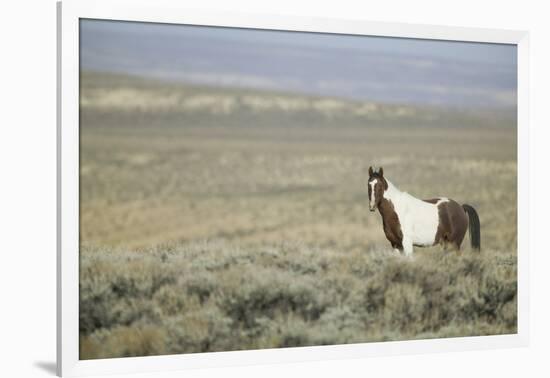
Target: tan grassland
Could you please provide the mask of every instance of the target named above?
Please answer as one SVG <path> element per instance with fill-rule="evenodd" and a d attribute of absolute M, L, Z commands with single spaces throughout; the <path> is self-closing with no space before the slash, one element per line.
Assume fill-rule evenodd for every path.
<path fill-rule="evenodd" d="M 80 173 L 80 357 L 84 359 L 393 340 L 515 333 L 517 320 L 516 275 L 517 236 L 516 131 L 513 111 L 466 111 L 310 97 L 288 94 L 170 84 L 108 74 L 84 73 L 81 78 Z M 471 252 L 467 236 L 462 257 L 436 248 L 416 249 L 414 260 L 393 255 L 383 233 L 380 215 L 368 211 L 366 184 L 368 165 L 383 166 L 387 177 L 398 187 L 422 199 L 443 195 L 474 206 L 480 214 L 482 253 Z"/>

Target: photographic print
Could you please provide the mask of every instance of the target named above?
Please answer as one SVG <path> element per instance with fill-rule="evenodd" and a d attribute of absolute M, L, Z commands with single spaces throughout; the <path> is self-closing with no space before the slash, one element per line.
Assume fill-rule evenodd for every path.
<path fill-rule="evenodd" d="M 120 21 L 80 19 L 79 170 L 80 249 L 79 254 L 79 355 L 82 360 L 109 358 L 509 334 L 517 333 L 517 45 Z"/>

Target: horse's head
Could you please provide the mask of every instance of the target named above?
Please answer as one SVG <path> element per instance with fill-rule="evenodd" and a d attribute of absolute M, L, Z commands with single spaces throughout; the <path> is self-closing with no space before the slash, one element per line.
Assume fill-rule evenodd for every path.
<path fill-rule="evenodd" d="M 370 211 L 375 211 L 383 197 L 384 191 L 388 188 L 388 184 L 384 177 L 383 167 L 379 168 L 378 172 L 375 172 L 371 166 L 369 169 L 368 192 L 369 198 L 369 205 Z"/>

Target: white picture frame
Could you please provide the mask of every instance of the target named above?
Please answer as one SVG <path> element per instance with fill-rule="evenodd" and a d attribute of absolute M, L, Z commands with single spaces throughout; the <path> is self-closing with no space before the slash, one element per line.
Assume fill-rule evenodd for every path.
<path fill-rule="evenodd" d="M 283 16 L 272 14 L 246 14 L 235 12 L 216 12 L 182 8 L 177 1 L 125 0 L 112 0 L 108 2 L 76 1 L 58 3 L 58 138 L 58 186 L 57 311 L 57 373 L 62 376 L 73 376 L 180 370 L 184 369 L 301 361 L 397 355 L 404 354 L 475 350 L 527 346 L 529 338 L 529 304 L 528 185 L 529 181 L 528 162 L 528 73 L 529 37 L 526 31 L 500 30 L 342 20 Z M 311 347 L 210 353 L 92 360 L 79 360 L 78 269 L 79 265 L 79 23 L 80 18 L 102 19 L 249 28 L 379 36 L 515 44 L 518 48 L 518 228 L 518 333 L 513 335 L 488 336 Z"/>

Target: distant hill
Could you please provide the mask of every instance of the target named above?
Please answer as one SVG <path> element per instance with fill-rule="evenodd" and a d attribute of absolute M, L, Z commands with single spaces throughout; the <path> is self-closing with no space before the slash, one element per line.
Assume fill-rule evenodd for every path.
<path fill-rule="evenodd" d="M 280 92 L 189 85 L 159 81 L 132 76 L 85 71 L 81 73 L 81 83 L 80 104 L 83 115 L 96 114 L 106 115 L 115 113 L 122 118 L 126 114 L 140 113 L 145 120 L 150 117 L 163 118 L 170 124 L 175 115 L 179 125 L 185 125 L 185 120 L 204 126 L 213 125 L 219 126 L 221 121 L 225 125 L 237 124 L 260 127 L 264 125 L 285 127 L 294 125 L 305 126 L 341 125 L 362 127 L 375 126 L 409 126 L 473 127 L 477 126 L 516 127 L 516 110 L 458 109 L 429 106 L 386 104 L 369 101 L 358 101 L 329 97 L 309 96 Z"/>

